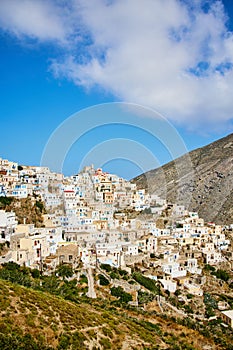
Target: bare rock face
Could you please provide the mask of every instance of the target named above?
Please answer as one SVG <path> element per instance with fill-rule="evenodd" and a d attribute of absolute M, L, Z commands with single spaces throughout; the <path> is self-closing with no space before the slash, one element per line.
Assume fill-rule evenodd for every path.
<path fill-rule="evenodd" d="M 195 150 L 159 168 L 152 170 L 133 179 L 132 182 L 136 183 L 139 188 L 147 188 L 150 193 L 154 193 L 170 202 L 184 204 L 190 211 L 198 211 L 200 216 L 206 221 L 213 221 L 219 224 L 226 224 L 233 223 L 233 133 L 223 138 L 206 146 Z"/>

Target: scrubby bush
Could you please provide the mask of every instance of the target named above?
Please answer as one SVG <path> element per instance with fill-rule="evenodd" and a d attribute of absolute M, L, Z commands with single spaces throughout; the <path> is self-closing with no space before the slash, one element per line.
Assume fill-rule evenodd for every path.
<path fill-rule="evenodd" d="M 100 268 L 106 271 L 107 272 L 108 272 L 112 271 L 112 267 L 108 264 L 102 264 L 101 263 Z"/>
<path fill-rule="evenodd" d="M 123 303 L 129 303 L 127 302 L 132 301 L 132 295 L 128 293 L 125 292 L 122 287 L 118 286 L 120 287 L 112 287 L 111 290 L 111 294 L 116 297 L 120 299 L 119 300 Z"/>
<path fill-rule="evenodd" d="M 141 304 L 146 304 L 154 300 L 155 296 L 153 294 L 146 292 L 144 292 L 140 290 L 138 292 L 138 303 Z"/>
<path fill-rule="evenodd" d="M 228 272 L 224 270 L 218 269 L 217 271 L 213 273 L 217 278 L 222 280 L 226 282 L 230 279 L 230 276 Z"/>
<path fill-rule="evenodd" d="M 37 269 L 32 269 L 31 272 L 32 277 L 35 278 L 39 278 L 40 276 L 40 271 Z"/>
<path fill-rule="evenodd" d="M 209 271 L 215 271 L 215 268 L 212 266 L 208 264 L 207 263 L 204 267 L 204 270 Z"/>
<path fill-rule="evenodd" d="M 1 208 L 5 208 L 7 206 L 11 204 L 14 199 L 13 197 L 6 197 L 0 196 L 0 206 Z"/>
<path fill-rule="evenodd" d="M 70 265 L 66 264 L 62 264 L 57 267 L 56 272 L 58 276 L 64 278 L 62 279 L 68 278 L 73 276 L 73 269 Z"/>
<path fill-rule="evenodd" d="M 109 274 L 112 280 L 113 279 L 119 279 L 119 276 L 116 272 L 112 271 L 113 272 L 109 272 L 111 273 Z"/>
<path fill-rule="evenodd" d="M 6 280 L 10 281 L 10 282 L 19 284 L 27 287 L 31 287 L 32 281 L 30 274 L 29 269 L 22 267 L 21 267 L 17 264 L 13 262 L 9 262 L 2 265 L 2 267 L 0 270 L 0 278 Z"/>
<path fill-rule="evenodd" d="M 109 281 L 108 280 L 104 275 L 100 274 L 98 276 L 100 284 L 100 285 L 105 286 L 109 285 Z"/>
<path fill-rule="evenodd" d="M 128 276 L 128 272 L 125 270 L 119 269 L 118 271 L 121 276 Z"/>
<path fill-rule="evenodd" d="M 132 276 L 136 282 L 137 282 L 152 292 L 159 294 L 159 287 L 154 280 L 151 279 L 147 277 L 142 275 L 141 273 L 135 272 L 134 272 Z"/>

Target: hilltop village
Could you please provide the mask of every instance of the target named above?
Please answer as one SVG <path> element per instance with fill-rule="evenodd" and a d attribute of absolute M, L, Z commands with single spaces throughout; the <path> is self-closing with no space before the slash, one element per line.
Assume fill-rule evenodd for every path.
<path fill-rule="evenodd" d="M 84 168 L 79 174 L 67 177 L 62 174 L 51 172 L 48 167 L 26 166 L 0 158 L 0 237 L 1 251 L 0 264 L 14 262 L 22 266 L 37 270 L 46 275 L 51 275 L 61 264 L 68 264 L 75 270 L 81 267 L 82 271 L 86 271 L 88 282 L 88 297 L 96 298 L 95 284 L 92 272 L 97 269 L 114 286 L 119 286 L 134 296 L 131 304 L 138 305 L 137 294 L 140 288 L 140 284 L 131 284 L 124 280 L 117 278 L 117 274 L 109 276 L 108 272 L 112 269 L 119 269 L 129 274 L 135 269 L 143 275 L 159 284 L 161 289 L 161 293 L 179 295 L 179 301 L 184 303 L 188 300 L 187 296 L 202 297 L 208 287 L 208 277 L 204 271 L 231 271 L 233 265 L 232 244 L 232 226 L 221 226 L 211 222 L 207 223 L 194 212 L 190 212 L 178 203 L 169 203 L 155 195 L 149 194 L 143 189 L 138 189 L 135 184 L 125 180 L 119 176 L 107 173 L 92 166 Z M 228 303 L 220 300 L 219 308 L 226 323 L 233 327 L 233 314 Z M 37 213 L 38 219 L 29 219 L 33 209 Z M 26 209 L 26 203 L 29 207 L 29 215 Z M 170 304 L 174 309 L 176 313 L 180 311 Z M 158 307 L 163 307 L 161 299 Z"/>

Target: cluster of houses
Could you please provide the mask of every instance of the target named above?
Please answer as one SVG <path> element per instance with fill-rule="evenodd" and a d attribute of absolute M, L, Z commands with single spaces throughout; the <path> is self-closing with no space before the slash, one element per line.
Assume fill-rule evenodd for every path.
<path fill-rule="evenodd" d="M 155 279 L 159 279 L 165 290 L 175 292 L 177 288 L 184 288 L 190 293 L 201 296 L 203 292 L 202 287 L 205 282 L 201 267 L 200 262 L 212 265 L 227 261 L 233 264 L 231 242 L 226 238 L 225 231 L 226 227 L 212 223 L 205 223 L 196 212 L 189 212 L 182 205 L 168 203 L 156 195 L 149 194 L 143 189 L 138 189 L 136 185 L 118 176 L 104 172 L 100 169 L 95 170 L 93 166 L 86 167 L 77 175 L 66 177 L 62 174 L 51 172 L 48 167 L 23 166 L 0 158 L 0 197 L 14 197 L 20 199 L 39 195 L 45 206 L 47 214 L 44 215 L 43 227 L 38 228 L 25 220 L 24 224 L 18 224 L 15 213 L 0 210 L 0 243 L 8 242 L 9 250 L 5 255 L 0 257 L 0 263 L 11 261 L 30 267 L 51 271 L 61 263 L 69 263 L 76 267 L 81 262 L 86 265 L 93 265 L 97 263 L 105 263 L 118 267 L 129 267 L 137 263 L 142 263 L 144 267 L 153 268 L 156 273 L 147 276 Z M 154 214 L 150 219 L 138 214 L 146 212 Z M 169 212 L 169 220 L 163 220 L 164 212 Z"/>

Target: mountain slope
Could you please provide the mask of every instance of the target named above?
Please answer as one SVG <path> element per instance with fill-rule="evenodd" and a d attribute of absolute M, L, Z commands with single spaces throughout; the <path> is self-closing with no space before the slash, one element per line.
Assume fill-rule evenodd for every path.
<path fill-rule="evenodd" d="M 160 315 L 142 313 L 125 308 L 116 308 L 98 300 L 89 300 L 76 304 L 50 294 L 23 287 L 0 279 L 0 350 L 25 350 L 36 350 L 69 349 L 73 350 L 82 349 L 178 349 L 200 350 L 205 348 L 212 349 L 229 349 L 213 343 L 213 340 L 209 339 L 193 329 L 193 323 L 188 327 L 182 325 L 167 317 Z M 186 319 L 187 326 L 190 321 Z"/>
<path fill-rule="evenodd" d="M 224 224 L 233 223 L 233 133 L 204 147 L 195 150 L 161 167 L 141 175 L 131 181 L 135 183 L 140 187 L 146 187 L 150 193 L 155 193 L 173 203 L 180 203 L 186 205 L 190 211 L 198 211 L 200 216 L 207 221 L 213 221 Z"/>

